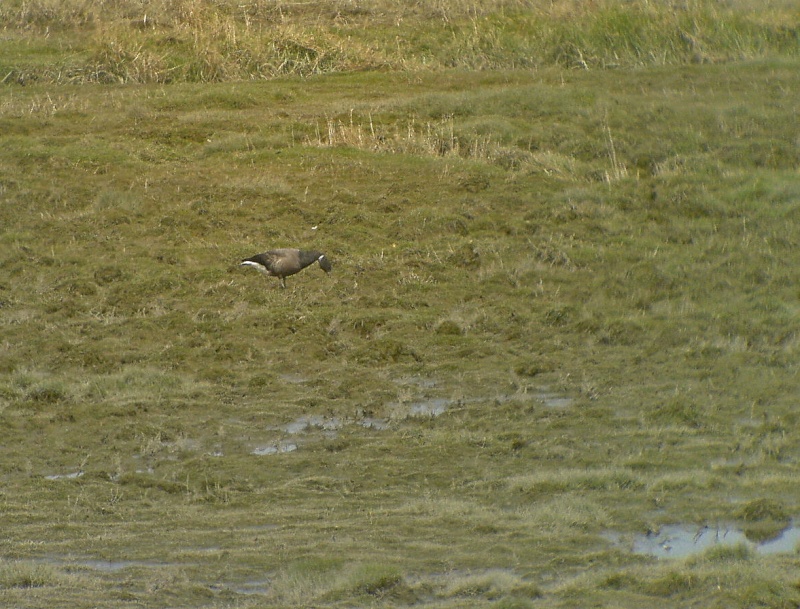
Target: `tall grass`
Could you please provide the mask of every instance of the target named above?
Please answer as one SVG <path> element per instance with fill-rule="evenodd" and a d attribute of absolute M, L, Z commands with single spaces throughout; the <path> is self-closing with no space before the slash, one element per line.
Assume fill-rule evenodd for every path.
<path fill-rule="evenodd" d="M 0 563 L 0 590 L 13 588 L 26 589 L 58 585 L 66 583 L 70 578 L 55 567 L 47 564 L 24 561 L 11 561 L 4 558 Z"/>
<path fill-rule="evenodd" d="M 530 68 L 552 65 L 582 69 L 711 62 L 798 53 L 798 11 L 789 5 L 759 11 L 757 6 L 728 8 L 710 0 L 687 3 L 632 3 L 609 0 L 588 4 L 565 0 L 553 3 L 426 0 L 409 6 L 376 0 L 355 5 L 349 2 L 289 3 L 272 0 L 202 2 L 198 0 L 157 0 L 147 3 L 131 0 L 117 2 L 70 0 L 18 0 L 0 6 L 0 19 L 10 34 L 0 43 L 1 82 L 206 82 L 270 78 L 285 74 L 305 75 L 358 70 L 413 70 L 455 67 L 475 69 Z"/>

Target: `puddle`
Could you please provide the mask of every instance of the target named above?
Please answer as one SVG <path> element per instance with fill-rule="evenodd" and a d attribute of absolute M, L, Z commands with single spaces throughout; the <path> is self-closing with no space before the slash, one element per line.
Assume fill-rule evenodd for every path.
<path fill-rule="evenodd" d="M 564 395 L 550 391 L 545 387 L 533 392 L 527 391 L 503 395 L 496 398 L 498 402 L 503 403 L 514 400 L 525 400 L 541 402 L 546 408 L 561 409 L 568 408 L 574 404 L 575 399 Z"/>
<path fill-rule="evenodd" d="M 685 558 L 702 552 L 716 546 L 732 546 L 744 544 L 760 554 L 787 554 L 797 552 L 800 547 L 800 528 L 793 523 L 773 538 L 758 542 L 751 541 L 742 529 L 732 526 L 723 526 L 671 525 L 665 526 L 657 533 L 629 536 L 618 533 L 608 533 L 604 536 L 615 545 L 624 547 L 636 554 L 652 556 L 659 558 Z"/>
<path fill-rule="evenodd" d="M 168 563 L 144 560 L 109 560 L 80 557 L 43 556 L 45 557 L 31 559 L 36 562 L 59 567 L 71 567 L 84 568 L 105 573 L 113 573 L 131 568 L 136 568 L 159 569 L 172 566 L 186 566 L 178 563 Z"/>
<path fill-rule="evenodd" d="M 434 417 L 439 416 L 444 413 L 453 402 L 452 400 L 440 398 L 433 398 L 428 400 L 415 402 L 405 405 L 408 409 L 409 416 L 427 416 Z"/>
<path fill-rule="evenodd" d="M 351 421 L 346 421 L 337 417 L 327 417 L 310 415 L 302 416 L 280 428 L 270 428 L 280 430 L 291 435 L 295 435 L 315 430 L 320 430 L 324 432 L 327 437 L 332 438 L 337 437 L 335 432 L 344 428 L 346 424 L 356 424 L 368 429 L 372 429 L 382 431 L 389 428 L 389 423 L 387 419 L 372 417 L 365 417 Z"/>
<path fill-rule="evenodd" d="M 397 385 L 406 386 L 412 386 L 422 388 L 432 388 L 437 386 L 437 382 L 434 380 L 415 375 L 397 379 L 394 381 Z"/>
<path fill-rule="evenodd" d="M 89 559 L 77 561 L 72 564 L 84 567 L 97 571 L 106 572 L 110 573 L 120 571 L 125 569 L 137 567 L 142 568 L 163 568 L 165 565 L 161 563 L 142 561 L 122 560 L 117 561 Z"/>
<path fill-rule="evenodd" d="M 227 589 L 233 592 L 244 595 L 265 595 L 269 593 L 270 584 L 270 580 L 251 580 L 241 583 L 227 586 Z"/>
<path fill-rule="evenodd" d="M 265 523 L 263 524 L 259 524 L 241 527 L 240 526 L 240 530 L 245 531 L 252 531 L 259 532 L 270 531 L 274 531 L 280 529 L 280 525 L 269 523 Z"/>
<path fill-rule="evenodd" d="M 268 427 L 267 429 L 291 435 L 298 435 L 320 430 L 329 439 L 337 438 L 337 432 L 348 426 L 357 425 L 367 429 L 382 431 L 390 429 L 390 421 L 408 418 L 437 418 L 453 408 L 476 402 L 490 402 L 503 403 L 513 400 L 536 401 L 548 408 L 557 409 L 565 409 L 574 405 L 575 399 L 552 391 L 546 386 L 541 386 L 535 389 L 530 388 L 526 391 L 492 397 L 469 397 L 451 398 L 414 396 L 407 401 L 398 401 L 385 403 L 386 417 L 358 416 L 354 419 L 317 415 L 303 415 L 282 426 Z M 394 380 L 394 384 L 412 388 L 423 394 L 440 385 L 435 380 L 414 376 Z M 291 452 L 298 449 L 296 444 L 288 441 L 254 448 L 251 454 L 268 455 Z M 302 383 L 308 381 L 306 377 L 284 375 L 284 381 Z M 211 456 L 222 456 L 221 451 Z"/>
<path fill-rule="evenodd" d="M 559 409 L 565 409 L 572 406 L 575 402 L 574 398 L 545 390 L 543 391 L 509 394 L 493 398 L 470 398 L 458 399 L 432 398 L 407 402 L 394 402 L 386 405 L 393 410 L 410 417 L 437 417 L 443 414 L 450 408 L 454 406 L 477 402 L 495 400 L 501 404 L 513 400 L 527 400 L 541 402 L 546 408 Z"/>
<path fill-rule="evenodd" d="M 72 479 L 76 479 L 82 477 L 85 473 L 81 471 L 77 471 L 79 472 L 75 472 L 67 474 L 56 474 L 44 476 L 45 480 L 55 480 Z"/>
<path fill-rule="evenodd" d="M 396 385 L 410 389 L 413 395 L 408 400 L 385 403 L 385 418 L 377 417 L 367 417 L 351 419 L 316 415 L 303 415 L 283 426 L 268 428 L 292 435 L 307 433 L 316 430 L 322 430 L 330 438 L 336 437 L 336 433 L 348 425 L 359 425 L 364 428 L 380 431 L 384 431 L 390 428 L 390 421 L 408 418 L 434 418 L 442 415 L 452 408 L 471 403 L 488 401 L 507 402 L 512 400 L 537 401 L 547 408 L 564 409 L 571 407 L 575 402 L 574 398 L 552 391 L 546 385 L 514 393 L 491 397 L 463 397 L 457 398 L 427 397 L 423 394 L 441 386 L 436 380 L 418 376 L 409 376 L 392 380 Z M 275 454 L 279 452 L 289 452 L 296 449 L 282 450 L 279 444 L 255 449 L 254 454 Z M 298 375 L 281 375 L 285 381 L 299 384 L 307 382 L 308 378 Z"/>
<path fill-rule="evenodd" d="M 532 399 L 542 402 L 544 406 L 548 408 L 561 409 L 569 407 L 573 405 L 575 399 L 549 392 L 541 392 L 530 395 Z"/>
<path fill-rule="evenodd" d="M 460 402 L 455 400 L 440 398 L 428 398 L 430 399 L 419 400 L 408 402 L 392 402 L 386 405 L 394 415 L 390 418 L 419 417 L 437 417 L 443 414 L 453 405 Z"/>
<path fill-rule="evenodd" d="M 375 429 L 373 430 L 383 431 L 389 429 L 389 423 L 386 419 L 374 418 L 370 417 L 366 417 L 361 419 L 359 423 L 362 427 L 369 429 Z"/>
<path fill-rule="evenodd" d="M 326 431 L 336 431 L 343 426 L 342 420 L 337 417 L 331 417 L 313 416 L 303 416 L 288 424 L 282 428 L 286 433 L 295 434 L 301 433 L 313 428 L 320 429 Z"/>
<path fill-rule="evenodd" d="M 289 453 L 296 451 L 298 448 L 297 443 L 282 441 L 281 442 L 275 443 L 260 447 L 254 448 L 251 452 L 251 454 L 259 456 L 271 455 Z"/>
<path fill-rule="evenodd" d="M 299 374 L 288 373 L 279 375 L 279 379 L 285 382 L 292 384 L 304 384 L 310 381 L 310 378 Z"/>
<path fill-rule="evenodd" d="M 98 573 L 115 574 L 130 569 L 146 569 L 150 570 L 170 568 L 182 568 L 198 564 L 193 562 L 164 562 L 153 560 L 113 560 L 74 556 L 47 555 L 28 559 L 32 562 L 61 568 L 76 569 L 87 569 Z M 214 584 L 210 586 L 212 590 L 225 590 L 242 595 L 254 596 L 259 595 L 266 595 L 270 593 L 271 579 L 253 579 L 240 582 Z M 278 527 L 274 525 L 261 525 L 249 528 L 270 530 Z M 216 553 L 220 548 L 211 548 Z"/>

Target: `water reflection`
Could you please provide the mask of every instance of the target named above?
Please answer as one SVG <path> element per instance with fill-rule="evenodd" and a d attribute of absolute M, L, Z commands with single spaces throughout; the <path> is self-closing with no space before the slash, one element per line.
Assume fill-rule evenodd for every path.
<path fill-rule="evenodd" d="M 792 523 L 770 539 L 758 541 L 751 540 L 743 529 L 733 526 L 716 526 L 679 524 L 663 526 L 658 532 L 652 532 L 631 537 L 620 533 L 612 532 L 606 534 L 606 538 L 616 545 L 625 547 L 636 554 L 653 556 L 659 558 L 683 558 L 698 554 L 716 546 L 733 546 L 744 544 L 760 554 L 784 554 L 796 552 L 800 546 L 800 527 Z"/>

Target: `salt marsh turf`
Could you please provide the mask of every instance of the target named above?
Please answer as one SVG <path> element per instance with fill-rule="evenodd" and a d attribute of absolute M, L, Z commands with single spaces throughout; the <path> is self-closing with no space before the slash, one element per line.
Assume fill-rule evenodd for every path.
<path fill-rule="evenodd" d="M 307 5 L 151 2 L 146 22 L 131 3 L 4 3 L 0 119 L 0 465 L 3 538 L 0 542 L 0 605 L 23 607 L 645 607 L 785 607 L 799 604 L 797 548 L 769 555 L 759 548 L 791 525 L 800 510 L 796 398 L 798 392 L 798 56 L 781 42 L 798 30 L 794 5 L 694 4 L 688 10 L 642 3 L 630 14 L 604 2 L 575 14 L 535 13 L 562 49 L 530 66 L 512 43 L 531 25 L 506 2 L 502 14 L 418 2 L 419 15 L 372 3 L 320 19 Z M 285 290 L 266 288 L 234 263 L 273 244 L 296 244 L 331 256 L 336 273 L 305 272 Z M 671 559 L 635 552 L 635 540 L 706 527 L 741 532 L 745 541 Z M 408 62 L 341 68 L 309 40 L 330 44 L 358 21 L 349 51 L 377 54 L 379 40 L 392 40 Z M 242 76 L 259 63 L 246 50 L 256 31 L 276 34 L 274 50 L 317 69 L 280 78 Z M 681 55 L 677 41 L 658 52 L 640 33 L 650 10 L 653 23 L 694 24 L 682 31 L 694 54 Z M 447 63 L 467 47 L 472 65 Z"/>

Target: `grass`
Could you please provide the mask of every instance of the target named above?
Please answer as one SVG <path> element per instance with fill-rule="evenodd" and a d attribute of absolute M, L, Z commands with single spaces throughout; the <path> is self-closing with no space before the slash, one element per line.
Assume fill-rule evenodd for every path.
<path fill-rule="evenodd" d="M 732 523 L 757 542 L 781 532 L 798 514 L 796 281 L 798 172 L 796 8 L 775 1 L 757 12 L 748 4 L 619 4 L 421 3 L 406 8 L 383 4 L 168 3 L 130 3 L 40 1 L 5 5 L 0 104 L 0 502 L 4 525 L 0 570 L 1 604 L 28 607 L 419 606 L 438 607 L 711 606 L 796 606 L 798 554 L 764 556 L 749 545 L 721 547 L 684 559 L 659 561 L 611 544 L 606 534 L 636 535 L 667 525 Z M 313 267 L 288 280 L 288 289 L 235 265 L 241 258 L 268 248 L 293 245 L 324 250 L 335 266 L 331 277 Z M 695 47 L 680 47 L 678 31 L 693 32 Z"/>
<path fill-rule="evenodd" d="M 282 75 L 307 75 L 360 70 L 414 71 L 447 68 L 476 69 L 523 69 L 554 65 L 584 69 L 715 62 L 763 57 L 776 53 L 797 56 L 797 11 L 790 1 L 755 7 L 747 3 L 624 3 L 608 0 L 587 5 L 572 0 L 544 3 L 515 0 L 502 3 L 474 0 L 468 2 L 431 0 L 407 6 L 380 0 L 359 3 L 341 2 L 286 3 L 279 0 L 256 0 L 249 2 L 183 0 L 150 2 L 18 0 L 6 3 L 0 12 L 7 34 L 1 42 L 0 77 L 4 82 L 111 83 L 219 82 L 234 79 L 267 79 Z"/>

